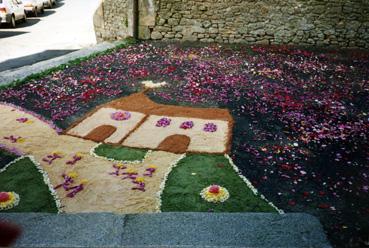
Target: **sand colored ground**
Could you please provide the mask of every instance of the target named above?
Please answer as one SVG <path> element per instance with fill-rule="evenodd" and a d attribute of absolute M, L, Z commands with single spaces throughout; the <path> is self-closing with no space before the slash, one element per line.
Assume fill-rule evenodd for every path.
<path fill-rule="evenodd" d="M 174 135 L 187 135 L 191 140 L 187 150 L 190 152 L 219 153 L 225 153 L 227 149 L 227 145 L 230 127 L 227 121 L 217 120 L 211 120 L 211 121 L 203 119 L 182 117 L 169 117 L 171 120 L 171 125 L 164 127 L 157 127 L 156 122 L 164 116 L 151 115 L 140 127 L 127 138 L 124 140 L 123 145 L 127 146 L 154 149 L 158 148 L 162 141 L 169 136 Z M 217 132 L 207 132 L 203 131 L 204 125 L 210 122 L 217 125 Z M 184 121 L 193 121 L 194 125 L 192 129 L 181 129 L 180 126 Z"/>
<path fill-rule="evenodd" d="M 76 212 L 99 212 L 104 211 L 122 213 L 130 213 L 155 212 L 159 206 L 159 201 L 156 194 L 160 191 L 160 185 L 171 164 L 180 158 L 180 155 L 161 151 L 151 153 L 143 163 L 130 166 L 137 169 L 141 175 L 149 165 L 153 164 L 159 167 L 152 178 L 145 176 L 146 184 L 146 191 L 144 192 L 131 190 L 133 185 L 130 180 L 123 180 L 119 177 L 109 175 L 109 172 L 113 172 L 113 162 L 91 156 L 90 151 L 96 144 L 95 142 L 66 135 L 59 135 L 49 126 L 31 115 L 4 105 L 0 105 L 0 143 L 16 148 L 27 154 L 34 156 L 48 174 L 52 184 L 57 185 L 63 181 L 61 174 L 73 171 L 78 172 L 79 180 L 87 178 L 88 182 L 85 189 L 77 194 L 74 198 L 70 198 L 66 197 L 66 192 L 62 189 L 58 189 L 57 192 L 63 207 L 63 211 L 71 213 Z M 42 161 L 42 159 L 53 152 L 62 152 L 63 158 L 56 160 L 50 165 Z M 66 162 L 70 160 L 77 153 L 81 153 L 83 158 L 74 165 L 67 165 Z M 23 137 L 24 141 L 19 143 L 15 143 L 3 138 L 10 135 Z M 24 117 L 28 118 L 33 123 L 20 123 L 15 120 Z"/>
<path fill-rule="evenodd" d="M 136 112 L 130 112 L 131 116 L 129 119 L 120 121 L 114 120 L 111 118 L 111 114 L 120 110 L 112 108 L 100 108 L 97 112 L 90 116 L 89 116 L 72 129 L 68 131 L 68 135 L 69 134 L 81 137 L 85 137 L 92 131 L 100 126 L 106 125 L 110 125 L 116 127 L 117 129 L 110 137 L 106 139 L 100 141 L 104 141 L 108 143 L 119 143 L 130 131 L 136 127 L 136 126 L 145 116 L 144 114 Z"/>

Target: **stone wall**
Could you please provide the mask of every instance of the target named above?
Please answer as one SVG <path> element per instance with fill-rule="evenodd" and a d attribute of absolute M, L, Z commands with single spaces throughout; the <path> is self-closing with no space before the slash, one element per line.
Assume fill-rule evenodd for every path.
<path fill-rule="evenodd" d="M 289 44 L 369 48 L 369 0 L 139 0 L 140 8 L 140 22 L 139 31 L 141 39 L 168 40 L 181 40 L 209 42 L 261 44 Z M 121 18 L 117 14 L 129 19 L 132 12 L 131 4 L 132 0 L 104 0 L 105 29 L 101 31 L 102 37 L 124 37 L 118 31 L 121 27 Z M 126 29 L 125 36 L 129 33 Z"/>
<path fill-rule="evenodd" d="M 130 2 L 130 0 L 101 0 L 100 4 L 94 15 L 94 23 L 96 38 L 98 42 L 109 40 L 109 41 L 122 39 L 132 35 L 132 11 L 128 11 Z"/>

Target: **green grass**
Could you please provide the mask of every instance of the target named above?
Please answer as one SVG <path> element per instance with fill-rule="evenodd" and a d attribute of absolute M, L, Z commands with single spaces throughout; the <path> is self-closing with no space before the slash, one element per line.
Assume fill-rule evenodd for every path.
<path fill-rule="evenodd" d="M 211 155 L 191 154 L 182 159 L 169 175 L 166 185 L 162 195 L 162 211 L 188 211 L 199 212 L 212 210 L 215 212 L 275 212 L 275 210 L 263 200 L 259 197 L 254 195 L 244 182 L 233 169 L 227 159 L 222 155 Z M 202 199 L 200 195 L 201 190 L 212 184 L 217 184 L 226 188 L 230 194 L 230 198 L 223 203 L 209 203 Z"/>
<path fill-rule="evenodd" d="M 101 144 L 95 149 L 95 153 L 99 156 L 100 156 L 111 159 L 122 161 L 130 161 L 143 160 L 148 150 L 146 149 L 130 148 L 128 147 L 116 146 L 105 144 Z"/>
<path fill-rule="evenodd" d="M 43 180 L 43 175 L 38 170 L 32 161 L 28 158 L 24 158 L 9 166 L 4 172 L 0 173 L 0 191 L 15 191 L 20 197 L 19 205 L 14 208 L 0 212 L 44 212 L 57 213 L 57 208 L 53 197 L 50 192 L 48 187 Z"/>
<path fill-rule="evenodd" d="M 32 80 L 37 80 L 49 75 L 57 71 L 63 70 L 71 66 L 79 65 L 80 64 L 85 61 L 87 61 L 94 58 L 115 52 L 130 45 L 134 44 L 138 41 L 132 38 L 127 38 L 113 48 L 103 51 L 94 53 L 88 56 L 83 57 L 72 60 L 66 63 L 46 70 L 39 73 L 36 73 L 28 76 L 23 79 L 19 80 L 16 80 L 6 84 L 4 84 L 0 86 L 0 90 L 1 90 L 14 87 L 19 86 L 28 82 Z"/>

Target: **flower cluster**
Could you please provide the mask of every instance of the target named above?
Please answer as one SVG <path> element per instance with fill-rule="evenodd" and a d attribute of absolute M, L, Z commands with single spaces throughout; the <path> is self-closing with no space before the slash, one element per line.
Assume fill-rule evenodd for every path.
<path fill-rule="evenodd" d="M 33 123 L 32 121 L 25 117 L 20 118 L 16 119 L 17 122 L 22 123 L 30 124 Z"/>
<path fill-rule="evenodd" d="M 130 189 L 134 190 L 145 191 L 145 181 L 144 177 L 146 176 L 151 178 L 156 171 L 158 166 L 153 165 L 149 165 L 145 170 L 145 174 L 144 172 L 143 177 L 140 177 L 137 169 L 132 168 L 128 168 L 127 166 L 122 163 L 117 163 L 119 164 L 114 164 L 113 167 L 115 171 L 108 174 L 112 175 L 117 176 L 123 175 L 122 179 L 129 179 L 135 186 Z"/>
<path fill-rule="evenodd" d="M 180 125 L 181 130 L 182 129 L 192 129 L 194 125 L 193 121 L 186 121 L 184 122 Z"/>
<path fill-rule="evenodd" d="M 74 165 L 79 161 L 82 159 L 82 155 L 79 153 L 78 153 L 74 155 L 71 160 L 67 161 L 66 164 L 69 165 Z"/>
<path fill-rule="evenodd" d="M 119 163 L 117 164 L 113 164 L 113 169 L 114 167 L 115 171 L 108 174 L 118 176 L 121 174 L 121 170 L 123 170 L 127 168 L 126 165 L 122 164 L 124 163 Z"/>
<path fill-rule="evenodd" d="M 19 204 L 20 197 L 19 196 L 19 195 L 14 192 L 0 192 L 0 211 L 9 209 L 13 208 Z"/>
<path fill-rule="evenodd" d="M 156 171 L 158 167 L 154 165 L 150 165 L 145 171 L 147 172 L 143 174 L 145 175 L 143 176 L 147 176 L 152 177 L 154 172 L 156 172 Z"/>
<path fill-rule="evenodd" d="M 61 152 L 53 152 L 53 153 L 48 155 L 44 158 L 41 160 L 49 164 L 50 166 L 55 160 L 60 159 L 63 157 L 63 156 Z"/>
<path fill-rule="evenodd" d="M 206 132 L 216 132 L 217 130 L 217 125 L 213 123 L 206 123 L 204 126 L 203 130 Z"/>
<path fill-rule="evenodd" d="M 132 183 L 136 184 L 137 185 L 131 188 L 133 190 L 139 190 L 144 192 L 145 190 L 145 179 L 142 177 L 136 177 L 133 181 L 132 179 Z"/>
<path fill-rule="evenodd" d="M 4 139 L 8 140 L 12 143 L 23 143 L 25 142 L 25 138 L 20 137 L 22 136 L 17 136 L 12 135 L 4 137 Z"/>
<path fill-rule="evenodd" d="M 64 190 L 68 192 L 66 196 L 70 198 L 72 198 L 78 193 L 83 190 L 84 190 L 85 186 L 88 182 L 88 180 L 84 179 L 82 179 L 76 186 L 76 182 L 75 180 L 78 176 L 79 175 L 75 172 L 73 171 L 66 174 L 62 174 L 62 176 L 64 179 L 64 181 L 60 184 L 54 187 L 54 189 L 59 189 L 57 188 L 63 187 Z"/>
<path fill-rule="evenodd" d="M 118 121 L 120 121 L 127 120 L 131 118 L 131 113 L 127 111 L 118 111 L 111 114 L 111 119 Z"/>
<path fill-rule="evenodd" d="M 229 193 L 227 189 L 218 185 L 210 185 L 202 190 L 200 194 L 203 199 L 209 202 L 216 203 L 225 202 L 229 197 Z"/>
<path fill-rule="evenodd" d="M 166 117 L 162 117 L 164 118 L 159 119 L 156 124 L 156 127 L 166 127 L 170 125 L 171 121 L 171 119 Z"/>

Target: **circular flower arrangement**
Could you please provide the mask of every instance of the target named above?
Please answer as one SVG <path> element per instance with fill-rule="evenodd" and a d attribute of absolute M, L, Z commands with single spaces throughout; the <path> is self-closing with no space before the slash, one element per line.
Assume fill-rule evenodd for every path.
<path fill-rule="evenodd" d="M 171 119 L 166 117 L 162 117 L 164 118 L 159 119 L 156 124 L 156 127 L 165 127 L 170 125 L 171 121 Z"/>
<path fill-rule="evenodd" d="M 224 202 L 229 198 L 229 193 L 227 189 L 218 185 L 210 185 L 202 190 L 200 194 L 203 199 L 209 202 L 215 203 Z"/>
<path fill-rule="evenodd" d="M 185 129 L 191 129 L 194 125 L 193 121 L 187 121 L 183 122 L 180 126 L 180 128 Z"/>
<path fill-rule="evenodd" d="M 217 130 L 217 125 L 213 123 L 206 123 L 204 126 L 203 130 L 206 132 L 216 132 Z"/>
<path fill-rule="evenodd" d="M 3 210 L 5 210 L 13 208 L 19 204 L 19 199 L 20 201 L 19 195 L 14 192 L 0 192 L 0 211 Z"/>
<path fill-rule="evenodd" d="M 111 114 L 111 119 L 118 121 L 121 121 L 129 119 L 131 117 L 131 113 L 126 111 L 118 111 Z"/>

